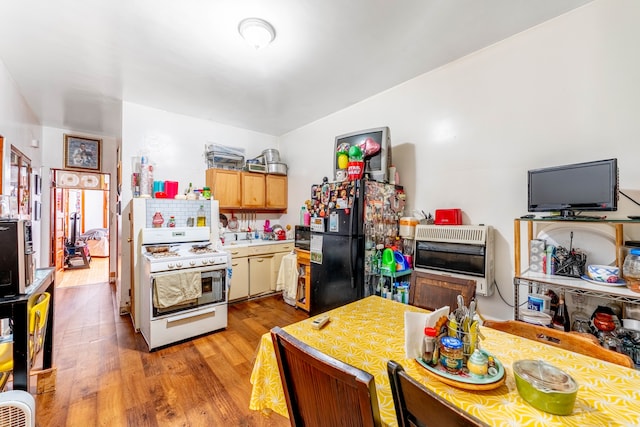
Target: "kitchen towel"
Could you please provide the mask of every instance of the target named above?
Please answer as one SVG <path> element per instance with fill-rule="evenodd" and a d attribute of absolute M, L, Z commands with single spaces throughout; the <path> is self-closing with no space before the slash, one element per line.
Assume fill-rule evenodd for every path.
<path fill-rule="evenodd" d="M 199 298 L 202 294 L 201 276 L 200 272 L 183 272 L 179 273 L 158 276 L 154 278 L 153 299 L 154 308 L 166 308 L 186 303 L 191 300 Z"/>
<path fill-rule="evenodd" d="M 299 277 L 297 267 L 297 255 L 293 253 L 284 256 L 281 262 L 276 283 L 276 290 L 278 291 L 282 290 L 283 299 L 288 304 L 294 306 L 296 305 L 296 301 L 298 277 Z"/>

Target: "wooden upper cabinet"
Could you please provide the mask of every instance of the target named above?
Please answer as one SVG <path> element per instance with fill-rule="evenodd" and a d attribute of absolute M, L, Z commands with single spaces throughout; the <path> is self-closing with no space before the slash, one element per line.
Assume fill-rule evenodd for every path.
<path fill-rule="evenodd" d="M 257 173 L 243 172 L 241 173 L 242 179 L 242 207 L 252 209 L 265 208 L 266 204 L 265 199 L 265 174 Z"/>
<path fill-rule="evenodd" d="M 247 172 L 232 170 L 211 168 L 206 170 L 206 185 L 211 188 L 214 199 L 218 200 L 221 209 L 241 209 L 263 211 L 286 211 L 288 199 L 288 185 L 287 176 Z"/>
<path fill-rule="evenodd" d="M 232 170 L 210 168 L 206 170 L 206 184 L 211 190 L 214 198 L 219 201 L 220 208 L 242 208 L 242 185 L 241 172 Z"/>
<path fill-rule="evenodd" d="M 283 210 L 287 209 L 288 201 L 288 192 L 287 194 L 288 186 L 287 177 L 282 175 L 272 175 L 270 174 L 266 176 L 266 207 L 269 209 L 274 209 Z"/>

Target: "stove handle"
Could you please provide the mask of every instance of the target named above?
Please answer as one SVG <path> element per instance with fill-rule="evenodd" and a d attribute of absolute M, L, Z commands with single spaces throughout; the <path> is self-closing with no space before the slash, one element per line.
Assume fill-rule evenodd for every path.
<path fill-rule="evenodd" d="M 173 316 L 166 319 L 166 323 L 170 323 L 187 319 L 211 313 L 215 313 L 216 309 L 215 307 L 212 308 L 204 309 L 180 315 Z"/>

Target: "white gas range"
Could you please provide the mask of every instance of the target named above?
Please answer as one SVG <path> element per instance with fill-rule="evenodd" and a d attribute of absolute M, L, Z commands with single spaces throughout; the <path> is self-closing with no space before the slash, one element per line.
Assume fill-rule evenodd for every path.
<path fill-rule="evenodd" d="M 143 267 L 141 271 L 140 320 L 140 329 L 148 345 L 151 350 L 227 327 L 227 307 L 231 260 L 229 254 L 216 248 L 209 240 L 209 227 L 182 227 L 170 228 L 142 228 L 142 243 Z"/>

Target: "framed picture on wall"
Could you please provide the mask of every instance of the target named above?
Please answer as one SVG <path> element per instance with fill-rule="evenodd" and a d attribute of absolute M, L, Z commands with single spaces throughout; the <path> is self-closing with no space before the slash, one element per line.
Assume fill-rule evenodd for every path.
<path fill-rule="evenodd" d="M 64 169 L 79 169 L 96 171 L 100 171 L 101 167 L 101 140 L 69 135 L 64 135 Z"/>

